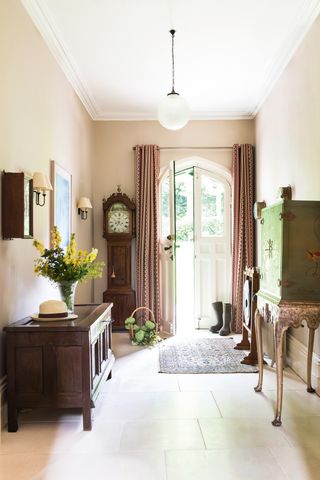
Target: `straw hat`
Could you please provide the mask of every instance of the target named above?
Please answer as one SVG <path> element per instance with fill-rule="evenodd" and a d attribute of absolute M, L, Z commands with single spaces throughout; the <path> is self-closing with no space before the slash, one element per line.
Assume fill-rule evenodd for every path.
<path fill-rule="evenodd" d="M 68 314 L 67 307 L 64 301 L 54 300 L 47 300 L 39 305 L 39 313 L 31 316 L 31 318 L 35 319 L 39 321 L 46 321 L 69 320 L 77 318 L 78 316 L 74 314 Z"/>

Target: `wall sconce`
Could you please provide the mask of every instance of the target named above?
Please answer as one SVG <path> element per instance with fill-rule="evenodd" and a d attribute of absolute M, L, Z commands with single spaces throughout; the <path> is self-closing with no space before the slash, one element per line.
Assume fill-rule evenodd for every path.
<path fill-rule="evenodd" d="M 82 220 L 86 220 L 88 216 L 88 209 L 92 209 L 92 205 L 90 199 L 86 197 L 81 197 L 78 202 L 78 206 L 77 204 L 78 209 L 78 213 L 81 217 Z"/>
<path fill-rule="evenodd" d="M 46 196 L 46 192 L 52 190 L 52 186 L 49 179 L 44 173 L 40 172 L 35 172 L 33 176 L 33 192 L 35 193 L 36 205 L 41 206 L 41 207 L 45 205 Z M 42 193 L 43 200 L 41 204 L 40 200 L 40 194 Z"/>

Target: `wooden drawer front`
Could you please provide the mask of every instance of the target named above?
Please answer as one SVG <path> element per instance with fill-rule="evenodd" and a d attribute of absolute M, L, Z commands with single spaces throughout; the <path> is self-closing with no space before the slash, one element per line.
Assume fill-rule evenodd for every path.
<path fill-rule="evenodd" d="M 26 331 L 27 332 L 15 333 L 13 334 L 9 331 L 8 336 L 14 335 L 10 338 L 12 338 L 16 346 L 33 346 L 56 345 L 82 345 L 82 337 L 80 332 L 48 332 Z"/>
<path fill-rule="evenodd" d="M 15 389 L 18 394 L 44 394 L 43 369 L 43 347 L 17 347 L 15 350 L 15 366 L 14 370 L 15 378 Z"/>

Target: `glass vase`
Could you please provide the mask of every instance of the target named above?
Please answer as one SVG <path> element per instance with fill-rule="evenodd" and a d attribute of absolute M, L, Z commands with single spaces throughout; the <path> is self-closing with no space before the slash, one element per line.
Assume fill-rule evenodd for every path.
<path fill-rule="evenodd" d="M 67 307 L 67 310 L 69 314 L 74 313 L 74 303 L 76 287 L 78 282 L 76 281 L 69 281 L 65 280 L 67 281 L 62 281 L 57 283 L 62 301 L 66 303 Z"/>

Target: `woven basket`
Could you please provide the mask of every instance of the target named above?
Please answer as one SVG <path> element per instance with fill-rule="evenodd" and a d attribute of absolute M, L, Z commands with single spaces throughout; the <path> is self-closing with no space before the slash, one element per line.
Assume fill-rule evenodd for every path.
<path fill-rule="evenodd" d="M 155 320 L 155 318 L 154 314 L 150 308 L 143 306 L 143 307 L 139 307 L 134 310 L 131 314 L 130 316 L 133 317 L 135 314 L 136 313 L 141 310 L 147 310 L 150 314 L 153 322 L 155 323 L 156 327 L 156 332 L 158 332 L 158 326 Z M 133 340 L 134 336 L 133 324 L 132 326 L 131 324 L 129 332 L 130 340 Z"/>

